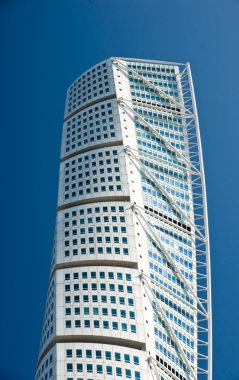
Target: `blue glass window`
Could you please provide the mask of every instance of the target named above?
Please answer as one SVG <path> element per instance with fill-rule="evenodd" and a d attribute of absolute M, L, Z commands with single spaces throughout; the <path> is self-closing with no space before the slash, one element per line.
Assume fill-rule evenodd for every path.
<path fill-rule="evenodd" d="M 120 367 L 116 367 L 116 376 L 122 377 L 122 369 Z"/>

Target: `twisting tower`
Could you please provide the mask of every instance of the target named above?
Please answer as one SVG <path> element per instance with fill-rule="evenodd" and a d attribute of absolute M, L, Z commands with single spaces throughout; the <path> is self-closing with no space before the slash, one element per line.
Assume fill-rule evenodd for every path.
<path fill-rule="evenodd" d="M 67 93 L 61 152 L 58 204 L 52 264 L 36 376 L 36 380 L 98 380 L 102 379 L 167 380 L 212 380 L 210 263 L 206 195 L 200 135 L 193 86 L 189 64 L 121 58 L 111 58 L 91 68 L 74 81 Z"/>

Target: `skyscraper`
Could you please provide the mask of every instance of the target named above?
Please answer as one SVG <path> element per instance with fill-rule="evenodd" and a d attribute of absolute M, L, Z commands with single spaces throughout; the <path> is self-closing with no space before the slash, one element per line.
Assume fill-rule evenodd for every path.
<path fill-rule="evenodd" d="M 200 135 L 193 86 L 189 64 L 122 58 L 111 58 L 92 67 L 73 82 L 67 93 L 61 152 L 58 204 L 52 262 L 36 376 L 36 380 L 87 380 L 104 379 L 163 380 L 212 379 L 211 348 L 211 310 L 209 242 L 205 185 Z"/>

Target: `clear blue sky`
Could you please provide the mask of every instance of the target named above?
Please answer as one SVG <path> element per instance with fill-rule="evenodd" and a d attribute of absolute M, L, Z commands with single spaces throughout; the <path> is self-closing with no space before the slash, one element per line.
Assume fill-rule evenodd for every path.
<path fill-rule="evenodd" d="M 1 68 L 1 119 L 3 140 L 2 149 L 2 206 L 1 287 L 1 349 L 0 380 L 32 380 L 37 356 L 47 287 L 56 209 L 61 132 L 66 89 L 71 82 L 83 71 L 92 65 L 110 56 L 137 57 L 191 63 L 199 112 L 206 173 L 211 241 L 213 305 L 214 380 L 239 380 L 239 374 L 239 293 L 238 203 L 239 172 L 238 167 L 239 135 L 238 115 L 239 101 L 238 91 L 239 85 L 239 0 L 39 0 L 0 0 Z"/>

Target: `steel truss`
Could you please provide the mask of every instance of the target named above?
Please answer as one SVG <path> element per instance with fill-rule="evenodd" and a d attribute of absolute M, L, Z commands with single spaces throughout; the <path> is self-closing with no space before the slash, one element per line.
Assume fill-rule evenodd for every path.
<path fill-rule="evenodd" d="M 196 260 L 196 266 L 194 270 L 196 277 L 196 283 L 191 283 L 184 277 L 178 264 L 172 257 L 159 238 L 160 232 L 156 234 L 150 223 L 150 218 L 161 220 L 182 232 L 182 228 L 175 225 L 170 220 L 166 221 L 162 217 L 155 215 L 154 210 L 149 208 L 143 209 L 136 204 L 132 204 L 132 209 L 148 237 L 152 240 L 164 257 L 180 282 L 182 290 L 185 294 L 185 298 L 179 297 L 180 301 L 184 306 L 196 311 L 197 319 L 196 327 L 197 335 L 197 364 L 196 369 L 192 367 L 185 354 L 181 343 L 176 336 L 170 322 L 165 313 L 165 306 L 161 300 L 156 297 L 155 290 L 161 287 L 161 291 L 166 293 L 173 299 L 177 298 L 177 295 L 145 275 L 144 272 L 140 273 L 141 283 L 154 308 L 154 312 L 158 314 L 165 324 L 168 334 L 174 343 L 177 351 L 186 369 L 189 379 L 206 380 L 212 380 L 212 330 L 211 295 L 210 253 L 207 206 L 204 171 L 199 124 L 191 72 L 189 64 L 179 64 L 168 62 L 113 58 L 112 63 L 123 75 L 137 79 L 139 83 L 145 85 L 162 98 L 166 99 L 168 107 L 152 100 L 127 99 L 119 98 L 118 102 L 123 111 L 134 121 L 150 133 L 163 145 L 170 151 L 177 163 L 168 163 L 158 158 L 159 162 L 165 166 L 171 166 L 185 173 L 189 178 L 188 182 L 191 188 L 192 198 L 189 203 L 192 208 L 190 213 L 186 213 L 180 206 L 176 200 L 156 178 L 154 174 L 144 163 L 144 158 L 150 159 L 145 152 L 141 151 L 139 156 L 135 154 L 133 149 L 129 146 L 125 146 L 125 152 L 131 161 L 141 173 L 163 195 L 179 220 L 190 228 L 189 233 L 195 243 L 191 248 Z M 176 78 L 181 95 L 178 100 L 167 93 L 131 67 L 127 67 L 127 62 L 131 62 L 166 65 L 177 67 L 179 71 Z M 175 115 L 181 117 L 186 145 L 186 150 L 182 151 L 156 129 L 139 110 L 153 110 L 164 115 Z M 155 358 L 149 357 L 149 365 L 155 378 L 159 379 L 162 372 L 175 380 L 177 378 L 166 370 Z"/>
<path fill-rule="evenodd" d="M 175 344 L 176 350 L 184 363 L 186 364 L 187 368 L 187 370 L 192 378 L 196 380 L 197 379 L 196 374 L 193 369 L 187 358 L 181 345 L 178 339 L 175 334 L 173 329 L 170 324 L 163 308 L 155 295 L 153 289 L 147 279 L 142 273 L 140 277 L 142 283 L 144 287 L 145 292 L 150 300 L 153 301 L 156 306 L 153 307 L 155 311 L 164 322 L 165 323 L 168 334 Z M 188 378 L 188 373 L 187 376 Z"/>

